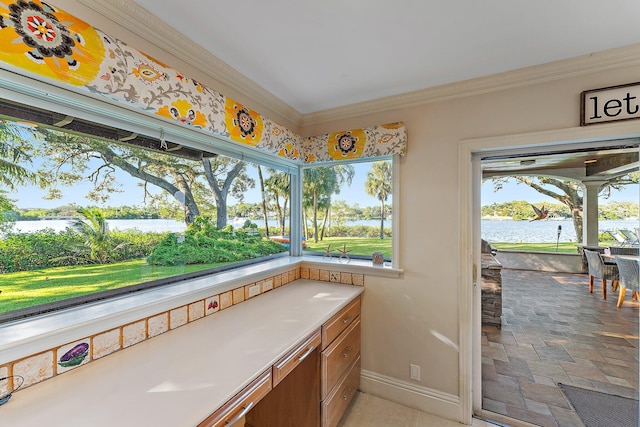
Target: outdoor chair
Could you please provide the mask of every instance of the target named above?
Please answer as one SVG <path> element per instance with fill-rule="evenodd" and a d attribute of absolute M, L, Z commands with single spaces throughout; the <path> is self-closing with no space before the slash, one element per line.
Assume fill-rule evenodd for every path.
<path fill-rule="evenodd" d="M 620 289 L 617 307 L 621 307 L 623 303 L 627 289 L 632 290 L 632 301 L 637 300 L 640 289 L 639 283 L 640 269 L 640 260 L 632 258 L 627 258 L 620 256 L 615 256 L 615 260 L 619 270 L 619 283 Z"/>
<path fill-rule="evenodd" d="M 624 236 L 626 244 L 626 245 L 631 246 L 638 246 L 639 242 L 638 236 L 633 231 L 626 229 L 619 229 L 620 233 Z"/>
<path fill-rule="evenodd" d="M 626 246 L 627 244 L 627 240 L 620 232 L 615 230 L 611 231 L 609 230 L 604 231 L 608 234 L 622 246 Z"/>
<path fill-rule="evenodd" d="M 588 264 L 589 286 L 589 292 L 593 294 L 593 288 L 594 280 L 597 279 L 602 282 L 603 299 L 606 300 L 606 284 L 607 280 L 611 280 L 613 292 L 617 289 L 618 281 L 618 272 L 617 265 L 613 264 L 605 264 L 600 253 L 598 252 L 585 249 L 584 252 Z"/>
<path fill-rule="evenodd" d="M 631 255 L 636 256 L 640 254 L 639 252 L 640 248 L 636 247 L 629 247 L 613 246 L 608 247 L 608 248 L 610 252 L 608 252 L 612 255 Z"/>

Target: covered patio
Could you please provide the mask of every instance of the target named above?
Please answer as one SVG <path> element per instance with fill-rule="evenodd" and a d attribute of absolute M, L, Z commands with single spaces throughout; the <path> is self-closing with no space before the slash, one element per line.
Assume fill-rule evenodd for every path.
<path fill-rule="evenodd" d="M 587 274 L 528 271 L 502 268 L 502 327 L 483 325 L 482 330 L 482 407 L 486 418 L 506 422 L 500 415 L 541 426 L 574 427 L 584 425 L 560 389 L 558 383 L 576 386 L 638 400 L 639 358 L 639 324 L 640 302 L 627 298 L 621 308 L 616 307 L 617 295 L 610 290 L 607 300 L 603 300 L 601 292 L 589 293 Z"/>

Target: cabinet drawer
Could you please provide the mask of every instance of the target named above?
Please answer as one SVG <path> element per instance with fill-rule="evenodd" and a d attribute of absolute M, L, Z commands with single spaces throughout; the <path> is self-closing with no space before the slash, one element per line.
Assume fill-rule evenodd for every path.
<path fill-rule="evenodd" d="M 346 330 L 343 334 L 330 345 L 322 352 L 321 362 L 322 380 L 322 398 L 324 399 L 334 387 L 352 364 L 360 356 L 360 345 L 361 337 L 360 320 L 358 317 Z"/>
<path fill-rule="evenodd" d="M 229 401 L 202 422 L 198 427 L 216 427 L 231 426 L 244 417 L 249 410 L 257 404 L 263 397 L 267 395 L 272 388 L 272 380 L 271 369 L 261 375 Z"/>
<path fill-rule="evenodd" d="M 361 360 L 359 356 L 354 364 L 343 380 L 330 394 L 322 403 L 321 415 L 322 417 L 322 427 L 335 427 L 338 423 L 356 392 L 360 382 Z"/>
<path fill-rule="evenodd" d="M 322 348 L 325 348 L 360 315 L 361 307 L 361 302 L 360 297 L 358 297 L 329 320 L 322 326 Z"/>
<path fill-rule="evenodd" d="M 294 369 L 320 345 L 321 341 L 321 337 L 320 330 L 318 330 L 300 345 L 277 362 L 273 367 L 273 385 L 274 387 L 279 383 Z"/>

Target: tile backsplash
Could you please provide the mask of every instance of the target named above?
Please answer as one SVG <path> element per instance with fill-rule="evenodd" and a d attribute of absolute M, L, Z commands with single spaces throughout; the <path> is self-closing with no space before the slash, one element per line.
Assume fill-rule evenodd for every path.
<path fill-rule="evenodd" d="M 364 275 L 315 268 L 300 267 L 254 282 L 248 283 L 235 289 L 192 302 L 133 322 L 122 325 L 70 343 L 60 343 L 59 346 L 0 366 L 1 376 L 18 375 L 24 378 L 23 388 L 43 381 L 65 372 L 88 364 L 92 361 L 159 335 L 163 333 L 220 311 L 301 278 L 306 279 L 326 281 L 359 286 L 364 286 Z M 3 388 L 12 390 L 20 385 L 20 380 L 13 377 L 13 383 L 0 384 L 0 392 Z"/>

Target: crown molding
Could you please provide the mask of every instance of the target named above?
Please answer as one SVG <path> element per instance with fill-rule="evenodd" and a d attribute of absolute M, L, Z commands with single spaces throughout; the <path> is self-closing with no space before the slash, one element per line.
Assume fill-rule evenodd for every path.
<path fill-rule="evenodd" d="M 302 114 L 215 56 L 138 5 L 132 0 L 76 0 L 80 3 L 190 65 L 250 100 L 252 108 L 260 112 L 267 111 L 274 114 L 268 117 L 277 122 L 281 121 L 300 127 L 322 124 L 336 120 L 372 114 L 508 89 L 536 84 L 610 70 L 615 68 L 640 65 L 640 44 L 636 44 L 557 61 L 415 91 L 311 113 Z"/>
<path fill-rule="evenodd" d="M 640 43 L 628 46 L 602 51 L 567 59 L 528 67 L 425 89 L 317 112 L 307 114 L 303 116 L 301 126 L 316 125 L 336 120 L 416 106 L 513 88 L 526 86 L 600 72 L 622 67 L 636 66 L 640 65 Z"/>
<path fill-rule="evenodd" d="M 297 125 L 302 122 L 302 114 L 297 111 L 250 79 L 243 75 L 233 68 L 181 33 L 177 31 L 131 0 L 77 0 L 77 2 L 99 14 L 175 57 L 240 94 L 248 100 L 244 104 L 251 105 L 252 109 L 260 112 L 267 110 L 279 117 L 268 116 L 275 121 Z"/>

